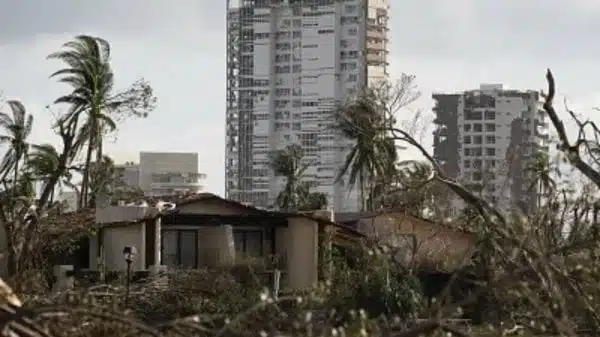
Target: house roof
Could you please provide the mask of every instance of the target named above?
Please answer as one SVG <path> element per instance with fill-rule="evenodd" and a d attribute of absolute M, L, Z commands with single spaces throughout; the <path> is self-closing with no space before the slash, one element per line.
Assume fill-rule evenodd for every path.
<path fill-rule="evenodd" d="M 384 215 L 395 214 L 402 214 L 402 216 L 408 219 L 413 219 L 436 226 L 438 226 L 453 231 L 460 232 L 466 234 L 476 234 L 462 227 L 452 225 L 454 224 L 438 221 L 433 221 L 429 219 L 413 215 L 406 212 L 405 210 L 396 208 L 388 208 L 377 211 L 361 212 L 347 212 L 335 213 L 335 220 L 336 222 L 345 224 L 350 227 L 355 227 L 357 222 L 361 220 L 369 219 Z"/>
<path fill-rule="evenodd" d="M 235 201 L 226 199 L 211 193 L 200 193 L 196 194 L 187 194 L 146 197 L 142 200 L 127 200 L 140 204 L 144 202 L 151 206 L 155 206 L 159 201 L 176 203 L 176 212 L 179 207 L 200 202 L 213 201 L 224 204 L 255 215 L 261 215 L 285 218 L 294 217 L 303 217 L 311 219 L 323 224 L 330 225 L 349 236 L 356 237 L 362 237 L 362 234 L 350 227 L 343 224 L 338 224 L 319 216 L 315 216 L 310 212 L 303 212 L 301 213 L 270 211 L 254 207 Z M 95 214 L 95 209 L 88 208 L 73 212 L 49 215 L 42 220 L 42 227 L 47 234 L 54 237 L 58 235 L 64 235 L 68 233 L 82 233 L 87 232 L 96 227 Z M 144 218 L 134 221 L 106 224 L 103 226 L 123 225 L 156 217 L 159 213 L 154 213 Z M 218 217 L 218 214 L 211 216 Z"/>
<path fill-rule="evenodd" d="M 450 271 L 458 267 L 464 258 L 473 253 L 474 234 L 448 224 L 440 223 L 412 216 L 400 210 L 389 209 L 376 212 L 352 213 L 336 214 L 336 220 L 341 222 L 357 230 L 366 236 L 402 249 L 408 251 L 412 251 L 412 240 L 416 239 L 417 249 L 413 259 L 423 268 L 446 272 Z"/>

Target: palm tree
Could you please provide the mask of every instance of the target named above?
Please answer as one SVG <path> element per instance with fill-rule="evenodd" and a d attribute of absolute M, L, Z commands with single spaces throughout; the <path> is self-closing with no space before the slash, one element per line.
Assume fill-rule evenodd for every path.
<path fill-rule="evenodd" d="M 553 175 L 560 175 L 558 168 L 554 167 L 550 164 L 549 155 L 543 152 L 535 152 L 525 169 L 532 177 L 531 183 L 528 189 L 531 190 L 537 189 L 537 207 L 541 206 L 542 201 L 542 197 L 547 195 L 556 189 L 556 182 L 553 177 Z"/>
<path fill-rule="evenodd" d="M 287 147 L 283 150 L 276 151 L 270 154 L 270 166 L 276 176 L 281 176 L 285 178 L 285 183 L 284 187 L 277 197 L 277 201 L 276 202 L 279 208 L 285 210 L 296 210 L 298 205 L 298 199 L 296 193 L 302 176 L 306 170 L 308 165 L 302 163 L 303 151 L 299 145 L 295 144 Z"/>
<path fill-rule="evenodd" d="M 378 181 L 382 187 L 395 175 L 393 168 L 397 157 L 397 150 L 394 142 L 387 134 L 385 127 L 387 123 L 384 111 L 379 106 L 374 99 L 367 95 L 349 105 L 341 107 L 338 112 L 338 120 L 335 126 L 346 138 L 354 141 L 354 145 L 348 154 L 344 163 L 337 177 L 337 181 L 341 181 L 345 175 L 349 174 L 347 184 L 351 190 L 358 184 L 360 190 L 363 210 L 370 210 L 373 205 L 369 205 L 368 199 L 373 199 L 370 195 Z"/>
<path fill-rule="evenodd" d="M 311 192 L 312 183 L 307 182 L 302 182 L 297 186 L 296 193 L 298 200 L 298 211 L 302 211 L 319 210 L 326 208 L 328 204 L 327 197 L 324 193 L 318 192 Z"/>
<path fill-rule="evenodd" d="M 44 144 L 40 145 L 32 145 L 33 150 L 31 154 L 29 155 L 27 164 L 29 172 L 33 180 L 41 182 L 43 188 L 52 183 L 52 178 L 55 173 L 61 171 L 60 164 L 60 155 L 54 146 L 50 144 Z M 67 169 L 61 176 L 56 184 L 52 188 L 49 201 L 51 205 L 54 203 L 55 193 L 55 188 L 61 188 L 62 185 L 69 185 L 72 178 L 71 172 Z"/>
<path fill-rule="evenodd" d="M 57 99 L 54 103 L 65 103 L 71 105 L 67 118 L 77 118 L 81 113 L 86 113 L 86 120 L 79 133 L 76 145 L 79 148 L 87 144 L 87 150 L 83 175 L 82 188 L 82 194 L 79 207 L 88 206 L 88 197 L 90 190 L 90 170 L 93 152 L 96 151 L 96 162 L 102 161 L 102 142 L 103 134 L 108 131 L 113 131 L 117 128 L 115 122 L 109 114 L 126 103 L 113 94 L 114 76 L 110 64 L 110 44 L 101 38 L 84 35 L 79 35 L 74 40 L 63 45 L 63 50 L 47 56 L 51 59 L 59 59 L 68 66 L 55 72 L 50 77 L 60 77 L 59 81 L 68 84 L 73 88 L 72 92 Z"/>
<path fill-rule="evenodd" d="M 92 163 L 92 167 L 91 172 L 93 173 L 90 180 L 90 189 L 93 195 L 103 195 L 108 196 L 112 191 L 115 184 L 116 178 L 116 172 L 114 163 L 112 159 L 107 156 L 103 156 L 102 161 Z"/>
<path fill-rule="evenodd" d="M 13 177 L 12 183 L 13 187 L 13 197 L 16 197 L 19 181 L 19 175 L 21 168 L 21 162 L 25 160 L 28 152 L 29 146 L 27 139 L 31 132 L 33 123 L 33 115 L 27 115 L 26 110 L 23 104 L 16 100 L 11 100 L 6 103 L 11 111 L 12 117 L 6 113 L 0 113 L 0 126 L 6 134 L 0 136 L 0 143 L 8 144 L 9 147 L 3 158 L 0 169 L 2 176 L 2 180 L 6 181 L 7 176 L 12 173 Z"/>
<path fill-rule="evenodd" d="M 308 166 L 308 165 L 302 162 L 304 154 L 302 149 L 299 145 L 295 144 L 287 147 L 283 150 L 276 151 L 270 154 L 270 166 L 276 176 L 280 176 L 285 178 L 285 183 L 284 187 L 277 196 L 276 204 L 280 209 L 288 211 L 309 210 L 321 209 L 327 206 L 327 199 L 324 193 L 310 192 L 312 184 L 301 179 Z"/>

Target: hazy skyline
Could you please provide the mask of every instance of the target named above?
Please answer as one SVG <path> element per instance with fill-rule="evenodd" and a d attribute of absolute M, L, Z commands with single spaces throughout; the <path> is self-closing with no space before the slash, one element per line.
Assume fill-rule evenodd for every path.
<path fill-rule="evenodd" d="M 152 85 L 158 98 L 158 108 L 146 120 L 131 120 L 122 125 L 114 141 L 107 141 L 108 150 L 117 162 L 136 160 L 138 151 L 160 151 L 199 152 L 200 170 L 208 176 L 205 184 L 207 191 L 223 194 L 224 175 L 225 71 L 225 2 L 220 0 L 179 0 L 176 4 L 162 0 L 96 1 L 56 0 L 51 2 L 0 0 L 0 62 L 5 65 L 0 73 L 0 89 L 6 99 L 20 99 L 35 117 L 32 142 L 57 142 L 49 129 L 51 117 L 44 107 L 69 88 L 48 78 L 49 74 L 61 66 L 57 61 L 47 61 L 45 57 L 78 34 L 88 34 L 103 37 L 111 43 L 117 88 L 123 88 L 139 77 L 145 77 Z M 507 0 L 501 2 L 424 0 L 417 2 L 393 2 L 391 12 L 391 79 L 398 78 L 402 72 L 414 74 L 424 96 L 410 109 L 421 109 L 431 115 L 431 92 L 451 92 L 477 88 L 480 83 L 503 83 L 506 87 L 537 90 L 545 88 L 544 74 L 547 67 L 552 68 L 557 79 L 558 89 L 582 115 L 596 115 L 592 108 L 600 105 L 600 48 L 595 43 L 600 31 L 600 2 L 588 0 L 545 1 L 542 8 L 531 2 Z M 429 148 L 432 140 L 428 129 L 424 139 Z M 401 154 L 410 157 L 414 150 Z"/>

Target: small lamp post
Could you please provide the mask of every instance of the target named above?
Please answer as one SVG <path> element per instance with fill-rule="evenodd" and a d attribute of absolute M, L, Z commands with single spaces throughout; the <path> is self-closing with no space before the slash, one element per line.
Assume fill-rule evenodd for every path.
<path fill-rule="evenodd" d="M 126 286 L 125 301 L 125 305 L 127 308 L 129 298 L 131 273 L 131 265 L 134 260 L 135 256 L 137 253 L 137 249 L 133 246 L 125 246 L 123 250 L 123 254 L 127 265 L 126 272 Z"/>

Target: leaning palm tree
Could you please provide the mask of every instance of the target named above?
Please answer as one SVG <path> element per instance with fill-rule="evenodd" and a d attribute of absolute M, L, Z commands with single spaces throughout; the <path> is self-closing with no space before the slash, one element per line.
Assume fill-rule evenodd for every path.
<path fill-rule="evenodd" d="M 0 168 L 0 172 L 2 176 L 2 180 L 5 181 L 11 173 L 12 175 L 13 194 L 16 194 L 19 183 L 19 174 L 22 167 L 21 164 L 26 159 L 29 147 L 27 139 L 31 132 L 33 123 L 33 115 L 27 115 L 25 107 L 21 102 L 15 100 L 11 100 L 6 103 L 11 111 L 11 115 L 4 113 L 0 113 L 0 128 L 5 132 L 0 137 L 0 143 L 8 144 L 8 149 L 3 158 Z"/>
<path fill-rule="evenodd" d="M 85 123 L 81 127 L 76 145 L 80 147 L 87 143 L 87 150 L 83 175 L 82 188 L 82 196 L 79 207 L 87 206 L 90 189 L 90 169 L 94 151 L 96 151 L 96 161 L 102 161 L 102 140 L 104 132 L 116 130 L 116 123 L 109 114 L 121 105 L 125 104 L 121 99 L 116 99 L 113 93 L 114 78 L 110 63 L 110 44 L 101 38 L 84 35 L 79 35 L 72 41 L 65 44 L 62 51 L 49 55 L 48 58 L 61 60 L 68 66 L 55 72 L 50 77 L 60 77 L 59 81 L 68 84 L 73 88 L 72 92 L 57 99 L 54 103 L 65 103 L 71 105 L 67 118 L 78 118 L 82 114 L 86 115 Z"/>
<path fill-rule="evenodd" d="M 32 145 L 33 152 L 29 155 L 27 165 L 29 174 L 33 180 L 42 183 L 42 190 L 48 185 L 52 183 L 52 179 L 55 173 L 61 171 L 60 166 L 60 155 L 54 146 L 50 144 L 43 144 L 39 145 Z M 54 199 L 56 195 L 56 189 L 69 184 L 72 178 L 72 173 L 68 170 L 62 174 L 57 183 L 53 185 L 49 200 L 51 205 L 54 203 Z"/>
<path fill-rule="evenodd" d="M 349 105 L 343 106 L 338 110 L 336 128 L 348 139 L 353 141 L 354 145 L 348 154 L 337 177 L 337 181 L 341 181 L 346 174 L 348 174 L 348 185 L 351 190 L 358 185 L 361 196 L 363 210 L 370 210 L 367 200 L 373 198 L 369 196 L 376 183 L 390 179 L 394 171 L 389 168 L 394 166 L 397 156 L 397 151 L 394 141 L 387 135 L 385 126 L 387 123 L 385 114 L 372 96 L 365 95 Z"/>

